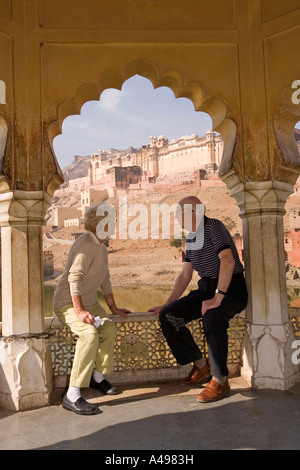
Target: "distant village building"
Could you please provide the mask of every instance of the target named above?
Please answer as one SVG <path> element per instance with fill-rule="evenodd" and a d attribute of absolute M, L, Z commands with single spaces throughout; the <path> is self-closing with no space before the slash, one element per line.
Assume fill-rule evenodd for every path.
<path fill-rule="evenodd" d="M 290 228 L 300 228 L 300 205 L 290 209 L 289 216 L 289 218 Z"/>
<path fill-rule="evenodd" d="M 62 206 L 58 206 L 54 208 L 53 213 L 53 224 L 51 224 L 58 227 L 62 227 L 64 226 L 64 222 L 66 219 L 70 219 L 77 218 L 81 215 L 77 208 L 70 208 Z"/>
<path fill-rule="evenodd" d="M 299 267 L 300 267 L 300 228 L 292 228 L 290 232 L 285 232 L 284 237 L 285 245 L 285 249 L 287 260 L 290 263 L 294 266 Z"/>
<path fill-rule="evenodd" d="M 286 260 L 292 265 L 296 267 L 300 267 L 300 227 L 298 228 L 292 228 L 291 230 L 284 233 L 284 247 L 286 256 Z M 241 262 L 244 263 L 244 257 L 243 236 L 238 233 L 233 235 L 233 240 L 237 249 L 239 256 Z"/>
<path fill-rule="evenodd" d="M 81 207 L 80 207 L 83 216 L 85 209 L 91 207 L 104 200 L 108 197 L 108 193 L 107 190 L 96 190 L 92 188 L 82 188 L 81 191 Z"/>
<path fill-rule="evenodd" d="M 64 227 L 76 226 L 79 227 L 81 222 L 81 220 L 78 216 L 77 218 L 69 219 L 65 219 L 64 222 Z"/>
<path fill-rule="evenodd" d="M 285 232 L 284 237 L 285 246 L 285 250 L 288 262 L 292 264 L 293 266 L 300 267 L 300 206 L 290 208 L 289 217 L 290 227 L 290 231 Z"/>
<path fill-rule="evenodd" d="M 295 185 L 294 186 L 294 191 L 292 195 L 290 196 L 300 196 L 300 175 L 297 180 Z M 299 155 L 300 153 L 300 143 L 299 145 Z"/>

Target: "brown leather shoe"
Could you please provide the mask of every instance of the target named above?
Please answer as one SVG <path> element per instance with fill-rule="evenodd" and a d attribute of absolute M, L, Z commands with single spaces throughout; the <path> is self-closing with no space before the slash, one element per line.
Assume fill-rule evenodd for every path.
<path fill-rule="evenodd" d="M 201 382 L 202 380 L 211 378 L 210 366 L 208 362 L 204 367 L 200 369 L 194 365 L 188 377 L 185 378 L 181 383 L 182 386 L 186 386 L 195 385 Z"/>
<path fill-rule="evenodd" d="M 230 392 L 230 386 L 227 378 L 226 381 L 223 385 L 219 385 L 216 381 L 212 379 L 207 385 L 205 389 L 197 395 L 197 401 L 205 403 L 213 402 L 218 400 Z"/>

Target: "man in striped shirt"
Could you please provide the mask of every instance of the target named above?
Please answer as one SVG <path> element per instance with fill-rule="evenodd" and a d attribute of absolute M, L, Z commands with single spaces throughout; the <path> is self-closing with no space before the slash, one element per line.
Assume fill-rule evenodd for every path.
<path fill-rule="evenodd" d="M 199 222 L 197 215 L 199 207 L 204 207 L 196 196 L 188 196 L 179 201 L 177 215 L 182 227 L 187 228 L 187 217 L 192 228 L 186 240 L 186 253 L 182 271 L 176 280 L 172 291 L 165 304 L 150 309 L 154 314 L 159 314 L 162 330 L 177 361 L 181 365 L 195 363 L 188 377 L 182 381 L 182 385 L 186 386 L 198 384 L 212 377 L 205 389 L 196 397 L 199 402 L 209 402 L 218 400 L 229 392 L 227 360 L 228 350 L 228 338 L 227 331 L 230 319 L 245 308 L 248 300 L 247 290 L 242 267 L 235 245 L 228 231 L 220 220 L 208 218 L 204 214 Z M 196 344 L 186 324 L 201 317 L 203 318 L 203 327 L 208 346 L 208 362 Z M 194 269 L 199 274 L 198 289 L 190 292 L 187 296 L 181 297 L 192 278 Z"/>

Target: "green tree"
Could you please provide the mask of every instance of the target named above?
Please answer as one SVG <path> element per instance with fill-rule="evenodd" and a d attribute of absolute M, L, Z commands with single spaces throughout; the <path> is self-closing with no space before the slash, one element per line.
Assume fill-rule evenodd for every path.
<path fill-rule="evenodd" d="M 172 239 L 170 241 L 170 245 L 176 247 L 176 248 L 180 248 L 182 245 L 182 240 L 186 238 L 184 232 L 182 232 L 181 237 L 182 238 L 176 238 L 172 237 Z"/>
<path fill-rule="evenodd" d="M 233 221 L 230 217 L 226 216 L 227 217 L 224 217 L 222 221 L 229 232 L 231 232 L 236 226 L 236 222 Z"/>

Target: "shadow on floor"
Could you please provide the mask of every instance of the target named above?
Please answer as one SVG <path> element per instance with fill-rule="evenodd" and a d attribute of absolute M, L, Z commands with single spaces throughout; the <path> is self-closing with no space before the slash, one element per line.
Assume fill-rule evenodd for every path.
<path fill-rule="evenodd" d="M 235 388 L 229 397 L 208 405 L 199 403 L 195 400 L 197 390 L 184 391 L 180 395 L 177 384 L 159 385 L 159 390 L 139 391 L 143 393 L 136 394 L 136 389 L 127 390 L 128 395 L 103 398 L 94 397 L 92 392 L 85 396 L 95 403 L 101 402 L 101 411 L 109 418 L 101 423 L 101 428 L 75 439 L 61 440 L 51 445 L 39 448 L 55 450 L 93 449 L 104 450 L 201 450 L 258 449 L 262 450 L 273 449 L 300 449 L 300 403 L 298 393 L 264 390 L 253 390 L 242 388 Z M 98 421 L 103 421 L 101 415 Z"/>

